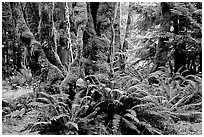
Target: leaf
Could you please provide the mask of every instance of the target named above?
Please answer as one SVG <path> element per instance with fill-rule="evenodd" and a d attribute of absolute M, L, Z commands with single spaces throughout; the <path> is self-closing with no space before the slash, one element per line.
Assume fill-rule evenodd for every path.
<path fill-rule="evenodd" d="M 78 130 L 78 125 L 76 123 L 72 122 L 67 122 L 66 125 L 69 129 L 72 129 L 78 131 L 79 129 Z"/>
<path fill-rule="evenodd" d="M 159 130 L 153 127 L 149 124 L 145 122 L 141 122 L 141 125 L 145 126 L 146 129 L 153 135 L 162 135 L 162 131 Z"/>
<path fill-rule="evenodd" d="M 118 131 L 119 129 L 121 116 L 119 115 L 114 115 L 113 124 L 113 134 L 116 135 L 118 134 Z"/>
<path fill-rule="evenodd" d="M 136 117 L 131 114 L 128 113 L 124 115 L 124 116 L 129 118 L 135 122 L 137 124 L 141 123 L 140 122 L 137 117 Z"/>
<path fill-rule="evenodd" d="M 129 80 L 126 85 L 125 85 L 123 89 L 127 90 L 128 88 L 132 86 L 140 83 L 140 80 L 136 79 L 138 78 L 134 78 L 130 80 Z"/>
<path fill-rule="evenodd" d="M 120 98 L 124 93 L 125 95 L 125 92 L 121 90 L 117 89 L 112 89 L 110 92 L 111 98 L 116 100 Z"/>
<path fill-rule="evenodd" d="M 51 126 L 51 123 L 49 122 L 36 122 L 38 123 L 34 123 L 30 130 L 30 132 L 42 131 L 46 129 L 49 129 L 47 128 Z"/>
<path fill-rule="evenodd" d="M 132 109 L 127 109 L 126 111 L 128 112 L 135 117 L 137 117 L 137 113 Z"/>
<path fill-rule="evenodd" d="M 141 112 L 149 109 L 155 107 L 155 104 L 150 102 L 150 103 L 143 104 L 135 105 L 135 106 L 130 109 L 132 109 L 137 112 Z"/>
<path fill-rule="evenodd" d="M 141 133 L 140 132 L 134 124 L 126 119 L 127 118 L 121 117 L 124 122 L 125 122 L 125 126 L 137 132 L 135 133 L 137 134 Z"/>
<path fill-rule="evenodd" d="M 60 115 L 52 117 L 51 119 L 51 123 L 55 125 L 55 126 L 64 125 L 69 121 L 70 117 L 66 114 L 60 114 Z"/>
<path fill-rule="evenodd" d="M 48 99 L 50 103 L 54 104 L 56 102 L 54 98 L 50 95 L 44 92 L 39 92 L 37 96 L 38 97 L 43 98 L 47 98 Z"/>
<path fill-rule="evenodd" d="M 49 99 L 45 98 L 37 98 L 36 101 L 37 102 L 48 104 L 50 104 L 51 103 Z"/>

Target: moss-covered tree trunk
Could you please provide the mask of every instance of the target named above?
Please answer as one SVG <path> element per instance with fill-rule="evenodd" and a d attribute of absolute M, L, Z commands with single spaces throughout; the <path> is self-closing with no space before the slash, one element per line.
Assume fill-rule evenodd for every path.
<path fill-rule="evenodd" d="M 64 23 L 63 22 L 64 20 L 62 15 L 61 15 L 63 11 L 61 12 L 62 9 L 59 8 L 58 7 L 59 5 L 56 7 L 54 6 L 57 4 L 53 3 L 40 3 L 39 9 L 40 13 L 41 11 L 40 16 L 41 14 L 40 19 L 38 30 L 40 36 L 39 38 L 41 43 L 43 43 L 42 45 L 43 51 L 44 49 L 45 54 L 48 59 L 50 63 L 56 66 L 62 71 L 65 76 L 66 74 L 66 70 L 61 61 L 59 56 L 57 52 L 58 51 L 59 39 L 62 37 L 59 37 L 59 33 L 60 25 Z M 55 12 L 55 7 L 59 9 L 58 12 Z"/>
<path fill-rule="evenodd" d="M 157 50 L 154 64 L 153 71 L 157 70 L 160 67 L 165 67 L 166 64 L 168 60 L 167 56 L 169 47 L 167 43 L 165 42 L 168 41 L 168 37 L 160 37 L 158 41 Z M 170 32 L 170 26 L 171 22 L 170 9 L 169 4 L 165 2 L 161 2 L 160 7 L 161 5 L 161 18 L 160 31 L 162 34 L 163 35 L 167 33 L 168 32 Z"/>
<path fill-rule="evenodd" d="M 45 82 L 47 85 L 51 85 L 55 83 L 56 81 L 61 80 L 64 78 L 61 71 L 55 66 L 50 63 L 46 57 L 46 56 L 42 48 L 42 45 L 36 40 L 34 35 L 30 30 L 26 22 L 20 7 L 21 6 L 20 3 L 12 3 L 13 7 L 14 15 L 13 15 L 16 21 L 16 32 L 19 39 L 24 45 L 28 52 L 30 59 L 29 66 L 31 70 L 33 76 L 40 76 L 40 80 L 41 82 Z"/>

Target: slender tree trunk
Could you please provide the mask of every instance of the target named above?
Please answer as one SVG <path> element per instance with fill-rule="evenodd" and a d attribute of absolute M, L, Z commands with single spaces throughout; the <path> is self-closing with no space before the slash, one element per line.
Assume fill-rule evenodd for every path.
<path fill-rule="evenodd" d="M 122 23 L 122 20 L 126 20 L 125 24 L 125 28 L 123 36 L 122 35 L 121 33 L 121 44 L 120 51 L 122 52 L 121 56 L 120 57 L 120 69 L 121 71 L 125 70 L 125 64 L 126 56 L 122 53 L 127 52 L 126 51 L 128 48 L 128 43 L 127 38 L 130 38 L 130 33 L 131 35 L 130 31 L 131 25 L 130 27 L 131 23 L 131 15 L 130 6 L 129 2 L 127 3 L 125 4 L 127 5 L 121 5 L 122 7 L 120 8 L 124 8 L 122 9 L 127 11 L 126 15 L 127 13 L 127 15 L 126 19 L 123 19 L 123 17 L 121 17 L 121 21 Z M 121 15 L 122 16 L 124 16 L 123 13 L 121 13 Z"/>
<path fill-rule="evenodd" d="M 114 62 L 116 48 L 116 44 L 115 35 L 116 37 L 115 31 L 116 17 L 118 12 L 118 8 L 119 2 L 117 2 L 115 6 L 114 15 L 113 17 L 110 17 L 111 24 L 111 28 L 112 36 L 110 46 L 110 70 L 111 76 L 113 76 L 114 70 L 114 65 L 113 61 Z"/>
<path fill-rule="evenodd" d="M 186 57 L 185 44 L 183 43 L 179 43 L 181 44 L 175 45 L 174 49 L 175 47 L 175 57 L 174 62 L 175 60 L 174 72 L 177 72 L 182 66 L 183 68 L 186 63 Z M 179 33 L 179 28 L 180 30 L 183 26 L 180 25 L 186 23 L 178 18 L 181 18 L 178 16 L 176 17 L 175 18 L 173 23 L 174 27 L 174 32 L 177 36 Z M 185 69 L 184 67 L 183 69 Z"/>

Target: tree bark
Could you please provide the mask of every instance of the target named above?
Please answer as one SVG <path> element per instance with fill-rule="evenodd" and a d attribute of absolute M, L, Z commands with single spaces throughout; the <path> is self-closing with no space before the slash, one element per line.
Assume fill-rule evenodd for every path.
<path fill-rule="evenodd" d="M 175 50 L 175 57 L 174 61 L 175 63 L 174 68 L 174 72 L 177 72 L 180 68 L 185 66 L 186 62 L 186 57 L 185 44 L 183 43 L 179 43 L 179 44 L 174 46 Z M 178 16 L 176 17 L 175 18 L 173 23 L 174 27 L 174 32 L 177 36 L 179 34 L 179 30 L 184 26 L 181 26 L 181 24 L 185 24 L 185 22 L 178 18 L 181 18 Z M 181 69 L 184 70 L 185 70 L 185 68 Z"/>
<path fill-rule="evenodd" d="M 166 38 L 160 37 L 158 42 L 156 54 L 155 61 L 155 63 L 152 71 L 154 71 L 158 69 L 160 67 L 165 67 L 166 63 L 168 60 L 167 56 L 168 52 L 168 48 L 169 48 L 165 41 L 168 41 L 168 38 Z M 170 25 L 171 19 L 170 12 L 170 8 L 168 4 L 169 3 L 163 2 L 162 1 L 160 5 L 161 7 L 161 17 L 160 32 L 164 34 L 167 34 L 165 33 L 170 32 Z"/>
<path fill-rule="evenodd" d="M 54 8 L 55 8 L 52 2 L 52 6 L 51 3 L 46 3 L 48 4 L 41 4 L 40 8 L 41 14 L 40 12 L 41 18 L 40 24 L 41 22 L 39 29 L 41 30 L 38 30 L 39 34 L 41 34 L 39 40 L 43 43 L 42 46 L 42 47 L 49 62 L 54 65 L 58 67 L 63 73 L 66 77 L 66 71 L 63 65 L 57 52 L 58 48 L 58 43 L 59 39 L 58 34 L 58 28 L 55 27 L 60 24 L 55 24 L 56 20 L 57 21 L 61 22 L 61 20 L 57 20 L 57 19 L 55 16 Z M 52 13 L 49 13 L 47 8 L 52 9 Z"/>
<path fill-rule="evenodd" d="M 40 76 L 41 81 L 45 81 L 46 83 L 51 84 L 57 80 L 61 80 L 65 77 L 62 74 L 62 73 L 57 67 L 53 65 L 48 61 L 42 48 L 42 45 L 37 41 L 36 40 L 33 34 L 30 30 L 28 26 L 26 25 L 25 20 L 20 9 L 20 3 L 15 3 L 13 4 L 14 14 L 17 24 L 16 29 L 17 30 L 17 34 L 22 43 L 24 43 L 26 48 L 29 53 L 31 60 L 29 64 L 29 66 L 31 70 L 33 76 Z"/>

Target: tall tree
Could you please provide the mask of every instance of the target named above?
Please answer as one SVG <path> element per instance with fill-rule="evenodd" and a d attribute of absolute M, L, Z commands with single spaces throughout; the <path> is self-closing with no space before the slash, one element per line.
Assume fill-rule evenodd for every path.
<path fill-rule="evenodd" d="M 169 49 L 169 45 L 165 42 L 168 41 L 168 37 L 164 36 L 164 37 L 161 36 L 159 39 L 156 51 L 155 60 L 155 66 L 153 67 L 153 71 L 154 71 L 160 67 L 165 67 L 166 63 L 168 60 L 167 56 Z M 170 32 L 171 22 L 170 8 L 169 4 L 165 2 L 161 2 L 160 7 L 161 5 L 161 16 L 160 23 L 161 21 L 160 28 L 161 35 L 164 35 L 168 32 Z"/>

